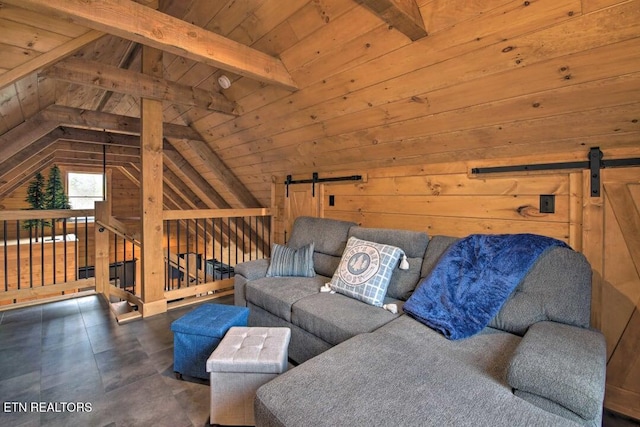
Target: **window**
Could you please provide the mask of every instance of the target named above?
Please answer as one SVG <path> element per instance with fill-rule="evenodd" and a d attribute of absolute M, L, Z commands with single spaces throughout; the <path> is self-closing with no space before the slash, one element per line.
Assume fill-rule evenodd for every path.
<path fill-rule="evenodd" d="M 105 193 L 104 175 L 100 173 L 89 173 L 69 172 L 67 176 L 68 178 L 68 198 L 72 209 L 94 209 L 94 202 L 104 200 Z"/>

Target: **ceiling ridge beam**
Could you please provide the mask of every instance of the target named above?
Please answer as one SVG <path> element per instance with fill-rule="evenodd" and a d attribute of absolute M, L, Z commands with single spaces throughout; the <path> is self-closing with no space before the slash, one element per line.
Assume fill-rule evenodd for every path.
<path fill-rule="evenodd" d="M 420 39 L 427 36 L 427 31 L 418 5 L 415 0 L 355 0 L 360 4 L 366 7 L 388 24 L 408 37 L 413 41 Z"/>
<path fill-rule="evenodd" d="M 217 92 L 209 92 L 202 89 L 181 84 L 156 77 L 121 68 L 93 61 L 72 58 L 60 62 L 40 73 L 41 76 L 90 87 L 98 87 L 103 89 L 128 95 L 169 102 L 203 109 L 233 116 L 239 116 L 238 107 L 236 103 L 229 100 Z"/>
<path fill-rule="evenodd" d="M 102 31 L 183 57 L 208 64 L 243 76 L 283 87 L 289 90 L 297 90 L 296 84 L 280 59 L 189 23 L 128 0 L 84 0 L 80 2 L 72 0 L 4 0 L 9 4 L 35 11 L 65 17 L 78 24 Z"/>

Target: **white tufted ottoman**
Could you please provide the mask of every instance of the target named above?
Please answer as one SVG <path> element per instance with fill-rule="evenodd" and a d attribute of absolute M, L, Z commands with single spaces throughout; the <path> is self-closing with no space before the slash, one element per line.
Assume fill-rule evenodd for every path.
<path fill-rule="evenodd" d="M 257 388 L 286 371 L 288 364 L 288 347 L 291 333 L 289 328 L 249 327 L 231 327 L 207 361 L 206 368 L 210 375 L 210 423 L 225 425 L 254 425 L 254 401 Z"/>

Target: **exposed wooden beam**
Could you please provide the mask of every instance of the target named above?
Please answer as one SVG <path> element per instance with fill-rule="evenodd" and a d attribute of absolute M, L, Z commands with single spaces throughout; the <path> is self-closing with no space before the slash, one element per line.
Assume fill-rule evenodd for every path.
<path fill-rule="evenodd" d="M 32 143 L 53 131 L 59 125 L 53 120 L 49 120 L 39 113 L 0 136 L 0 159 L 7 159 L 13 156 Z"/>
<path fill-rule="evenodd" d="M 117 67 L 128 69 L 132 64 L 135 59 L 141 50 L 141 44 L 131 41 L 130 42 L 127 51 L 119 63 Z M 94 110 L 99 111 L 103 111 L 109 101 L 113 95 L 114 91 L 106 90 L 96 101 Z"/>
<path fill-rule="evenodd" d="M 19 168 L 23 170 L 23 165 L 27 162 L 34 156 L 53 144 L 56 140 L 60 138 L 63 133 L 61 129 L 57 128 L 53 130 L 53 131 L 30 144 L 12 156 L 4 159 L 0 161 L 0 182 L 2 182 L 7 174 L 11 171 Z"/>
<path fill-rule="evenodd" d="M 164 152 L 164 156 L 165 164 L 175 173 L 184 175 L 190 188 L 197 194 L 199 198 L 205 202 L 210 209 L 227 209 L 232 207 L 220 195 L 177 150 L 174 151 Z"/>
<path fill-rule="evenodd" d="M 202 161 L 203 166 L 209 171 L 213 173 L 238 200 L 243 207 L 261 207 L 259 202 L 236 176 L 205 142 L 200 140 L 181 140 L 168 138 L 172 146 L 183 152 L 189 150 L 195 153 Z"/>
<path fill-rule="evenodd" d="M 222 95 L 216 92 L 210 92 L 194 87 L 187 86 L 160 78 L 92 61 L 71 58 L 54 65 L 40 74 L 42 76 L 90 87 L 97 87 L 119 93 L 140 97 L 200 108 L 225 114 L 238 116 L 238 109 L 236 103 L 228 100 Z"/>
<path fill-rule="evenodd" d="M 139 161 L 140 155 L 139 149 L 134 147 L 124 147 L 120 146 L 108 147 L 105 153 L 103 151 L 102 146 L 96 144 L 90 143 L 71 141 L 58 140 L 54 146 L 56 150 L 63 150 L 69 152 L 75 152 L 79 154 L 85 154 L 89 153 L 94 154 L 96 159 L 102 159 L 103 153 L 106 154 L 107 162 L 107 167 L 110 160 L 115 160 L 128 162 Z"/>
<path fill-rule="evenodd" d="M 166 165 L 167 162 L 165 158 L 165 168 L 163 174 L 165 178 L 165 186 L 181 198 L 179 199 L 184 202 L 183 208 L 188 209 L 198 209 L 209 208 L 209 206 L 202 201 L 191 189 L 189 185 L 185 184 L 181 178 L 177 175 Z"/>
<path fill-rule="evenodd" d="M 108 145 L 108 155 L 134 155 L 139 156 L 140 138 L 136 136 L 125 134 L 117 134 L 101 131 L 87 129 L 67 128 L 62 128 L 58 127 L 46 135 L 29 144 L 24 145 L 22 150 L 10 157 L 0 161 L 0 180 L 2 180 L 6 174 L 15 169 L 19 168 L 33 156 L 37 155 L 50 146 L 55 149 L 60 149 L 60 145 L 59 140 L 68 141 L 79 144 L 73 146 L 80 152 L 97 152 L 103 150 L 96 145 Z M 170 144 L 165 142 L 163 145 L 163 150 L 175 150 Z M 89 146 L 94 144 L 95 148 L 85 147 L 82 144 Z"/>
<path fill-rule="evenodd" d="M 141 312 L 144 318 L 167 310 L 164 295 L 164 262 L 162 229 L 163 225 L 162 215 L 163 207 L 163 117 L 162 102 L 154 99 L 142 98 L 141 103 L 141 135 L 140 139 L 141 179 L 140 195 L 141 207 L 141 239 L 143 243 L 141 259 L 141 274 L 142 278 L 141 295 L 144 302 Z M 154 77 L 162 77 L 163 72 L 162 63 L 162 51 L 144 45 L 142 53 L 142 72 Z"/>
<path fill-rule="evenodd" d="M 127 147 L 140 149 L 140 139 L 137 135 L 122 134 L 90 129 L 67 127 L 63 127 L 56 131 L 52 132 L 60 139 L 69 141 L 80 142 L 91 144 L 106 145 L 109 147 Z M 175 150 L 168 142 L 163 142 L 163 150 Z"/>
<path fill-rule="evenodd" d="M 7 3 L 39 12 L 49 13 L 69 19 L 73 22 L 178 55 L 236 73 L 240 75 L 293 90 L 298 88 L 283 63 L 279 59 L 194 25 L 128 0 L 84 0 L 80 2 L 72 0 L 8 0 Z"/>
<path fill-rule="evenodd" d="M 40 112 L 42 118 L 56 123 L 56 125 L 80 128 L 108 131 L 116 133 L 123 133 L 133 135 L 140 135 L 141 126 L 140 119 L 132 117 L 124 116 L 101 112 L 80 109 L 55 105 L 53 105 Z M 199 139 L 201 138 L 200 134 L 190 127 L 166 123 L 163 126 L 163 135 L 166 137 L 176 138 Z"/>
<path fill-rule="evenodd" d="M 427 36 L 427 32 L 418 6 L 415 0 L 355 0 L 359 3 L 365 6 L 390 25 L 414 41 Z"/>
<path fill-rule="evenodd" d="M 0 90 L 32 73 L 42 69 L 70 55 L 79 49 L 97 40 L 106 34 L 99 31 L 92 30 L 87 32 L 79 37 L 72 39 L 67 42 L 20 65 L 0 75 Z M 19 1 L 17 6 L 21 6 Z"/>
<path fill-rule="evenodd" d="M 35 156 L 28 160 L 22 168 L 12 171 L 3 178 L 2 182 L 0 182 L 0 201 L 13 191 L 31 180 L 36 173 L 52 165 L 54 161 L 54 153 L 52 152 L 45 156 Z"/>

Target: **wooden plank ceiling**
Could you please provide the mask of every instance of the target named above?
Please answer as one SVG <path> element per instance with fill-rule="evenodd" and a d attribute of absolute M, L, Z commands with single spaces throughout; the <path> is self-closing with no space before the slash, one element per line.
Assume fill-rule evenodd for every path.
<path fill-rule="evenodd" d="M 597 143 L 602 149 L 640 144 L 640 0 L 559 0 L 555 1 L 371 0 L 169 0 L 84 0 L 8 0 L 0 3 L 0 199 L 25 183 L 36 172 L 57 162 L 102 165 L 101 144 L 107 143 L 108 163 L 137 183 L 140 169 L 135 135 L 139 132 L 140 96 L 163 100 L 164 132 L 165 203 L 171 207 L 269 207 L 271 176 L 291 175 L 309 178 L 312 172 L 363 172 L 370 168 L 547 153 L 549 149 L 568 152 Z M 163 49 L 163 78 L 141 76 L 141 44 Z M 225 74 L 233 84 L 223 89 L 217 79 Z"/>

